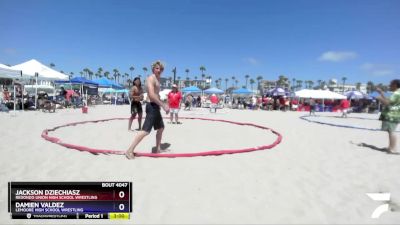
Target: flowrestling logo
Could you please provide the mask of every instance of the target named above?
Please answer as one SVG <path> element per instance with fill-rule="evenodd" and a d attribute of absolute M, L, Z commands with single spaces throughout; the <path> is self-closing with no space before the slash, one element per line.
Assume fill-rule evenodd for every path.
<path fill-rule="evenodd" d="M 379 205 L 373 212 L 371 216 L 371 218 L 376 219 L 380 217 L 383 213 L 388 211 L 389 210 L 389 206 L 388 201 L 390 201 L 390 193 L 366 193 L 366 195 L 370 197 L 372 200 L 377 201 L 382 201 L 387 203 L 385 204 Z"/>

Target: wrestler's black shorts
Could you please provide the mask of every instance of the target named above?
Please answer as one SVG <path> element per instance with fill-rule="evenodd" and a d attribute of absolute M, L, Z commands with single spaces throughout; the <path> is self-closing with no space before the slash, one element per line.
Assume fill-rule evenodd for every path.
<path fill-rule="evenodd" d="M 143 111 L 141 102 L 133 101 L 131 103 L 131 114 L 140 113 L 144 112 Z"/>
<path fill-rule="evenodd" d="M 164 128 L 164 125 L 160 110 L 160 106 L 155 103 L 150 102 L 152 103 L 146 103 L 146 116 L 142 129 L 143 130 L 150 133 L 151 130 L 154 126 L 154 130 L 158 130 L 159 129 Z"/>

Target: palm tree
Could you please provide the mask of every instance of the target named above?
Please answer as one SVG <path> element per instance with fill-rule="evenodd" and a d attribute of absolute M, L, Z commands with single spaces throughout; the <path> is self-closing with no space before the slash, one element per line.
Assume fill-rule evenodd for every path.
<path fill-rule="evenodd" d="M 79 72 L 81 77 L 82 77 L 84 72 L 82 71 Z"/>
<path fill-rule="evenodd" d="M 204 76 L 204 71 L 206 71 L 206 70 L 205 66 L 200 66 L 200 68 L 199 68 L 202 74 L 202 78 L 204 79 L 205 75 Z"/>
<path fill-rule="evenodd" d="M 101 67 L 99 67 L 97 72 L 97 76 L 95 77 L 101 77 L 102 71 L 103 73 L 103 68 Z"/>
<path fill-rule="evenodd" d="M 294 86 L 295 88 L 296 79 L 294 78 L 292 78 L 292 84 L 291 88 L 293 92 L 295 90 Z"/>
<path fill-rule="evenodd" d="M 307 80 L 304 81 L 305 87 L 307 90 L 309 87 L 309 81 Z"/>
<path fill-rule="evenodd" d="M 127 79 L 128 88 L 129 87 L 131 87 L 132 80 L 131 79 Z"/>
<path fill-rule="evenodd" d="M 262 76 L 259 76 L 255 79 L 257 79 L 258 85 L 258 89 L 262 88 L 260 86 L 260 81 L 264 79 L 263 78 Z"/>
<path fill-rule="evenodd" d="M 309 86 L 311 90 L 312 88 L 314 84 L 315 83 L 311 80 L 309 80 Z"/>
<path fill-rule="evenodd" d="M 117 82 L 118 70 L 117 69 L 113 69 L 113 73 L 115 74 L 113 74 L 115 82 Z"/>
<path fill-rule="evenodd" d="M 253 86 L 255 82 L 255 80 L 251 78 L 250 80 L 251 90 L 253 90 Z"/>
<path fill-rule="evenodd" d="M 318 86 L 320 90 L 321 88 L 321 84 L 322 80 L 317 80 Z"/>
<path fill-rule="evenodd" d="M 195 84 L 197 85 L 197 78 L 199 77 L 195 76 L 194 75 L 194 80 L 192 81 L 192 85 L 196 85 Z"/>
<path fill-rule="evenodd" d="M 225 78 L 226 86 L 225 92 L 227 90 L 227 86 L 229 79 L 227 78 Z"/>
<path fill-rule="evenodd" d="M 49 64 L 51 68 L 54 68 L 55 66 L 55 64 L 53 63 L 51 63 Z"/>
<path fill-rule="evenodd" d="M 218 81 L 219 85 L 219 88 L 221 88 L 222 78 L 220 78 L 218 79 L 219 83 Z"/>
<path fill-rule="evenodd" d="M 120 84 L 120 81 L 121 73 L 118 72 L 117 74 L 118 84 Z"/>
<path fill-rule="evenodd" d="M 345 80 L 346 82 L 347 78 L 346 77 L 342 77 L 343 85 L 342 84 L 343 90 L 342 88 L 342 93 L 344 93 Z"/>
<path fill-rule="evenodd" d="M 104 72 L 104 76 L 108 79 L 110 79 L 109 74 L 110 76 L 110 72 L 109 71 L 105 71 L 107 72 Z"/>
<path fill-rule="evenodd" d="M 362 82 L 357 82 L 356 85 L 356 90 L 360 91 L 361 83 Z"/>
<path fill-rule="evenodd" d="M 132 73 L 135 69 L 132 65 L 129 69 L 131 72 L 131 79 L 133 79 L 132 74 Z"/>
<path fill-rule="evenodd" d="M 185 69 L 187 79 L 188 77 L 189 79 L 189 74 L 190 70 L 189 69 Z"/>
<path fill-rule="evenodd" d="M 87 74 L 87 70 L 89 69 L 85 68 L 81 71 L 83 71 L 83 77 L 86 78 Z"/>
<path fill-rule="evenodd" d="M 251 75 L 245 75 L 246 83 L 246 88 L 247 90 L 248 79 L 250 76 Z"/>
<path fill-rule="evenodd" d="M 186 78 L 185 86 L 189 86 L 190 84 L 190 79 L 191 78 L 187 77 Z"/>
<path fill-rule="evenodd" d="M 235 79 L 236 88 L 238 86 L 238 82 L 240 81 L 236 80 Z"/>
<path fill-rule="evenodd" d="M 367 84 L 367 92 L 368 94 L 372 93 L 372 89 L 373 91 L 375 86 L 374 83 L 372 81 L 368 81 Z"/>
<path fill-rule="evenodd" d="M 128 82 L 127 81 L 127 77 L 128 79 L 129 75 L 128 73 L 124 73 L 125 82 L 124 83 Z"/>
<path fill-rule="evenodd" d="M 73 77 L 74 73 L 72 72 L 70 72 L 69 80 L 70 79 Z"/>
<path fill-rule="evenodd" d="M 90 69 L 88 72 L 89 76 L 89 79 L 92 80 L 93 73 Z"/>
<path fill-rule="evenodd" d="M 210 79 L 210 88 L 212 85 L 212 76 L 210 74 L 207 78 L 209 81 Z"/>
<path fill-rule="evenodd" d="M 297 82 L 297 88 L 301 88 L 300 89 L 302 88 L 302 84 L 303 82 L 304 81 L 300 80 L 295 81 Z"/>
<path fill-rule="evenodd" d="M 147 67 L 143 67 L 142 69 L 144 72 L 144 76 L 146 76 L 146 72 L 148 71 Z"/>
<path fill-rule="evenodd" d="M 288 78 L 287 79 L 284 75 L 280 75 L 278 78 L 277 84 L 279 85 L 277 86 L 285 86 L 287 82 Z"/>
<path fill-rule="evenodd" d="M 232 87 L 234 88 L 235 87 L 234 84 L 236 78 L 234 77 L 236 76 L 233 76 L 231 77 L 232 81 Z"/>

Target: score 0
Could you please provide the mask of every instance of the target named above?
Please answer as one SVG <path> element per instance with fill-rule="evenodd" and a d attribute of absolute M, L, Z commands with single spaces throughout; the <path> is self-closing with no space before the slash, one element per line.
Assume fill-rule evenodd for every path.
<path fill-rule="evenodd" d="M 129 204 L 127 200 L 129 199 L 129 192 L 125 190 L 120 190 L 115 193 L 116 197 L 115 195 L 116 206 L 118 207 L 117 210 L 121 212 L 125 212 L 129 211 Z"/>

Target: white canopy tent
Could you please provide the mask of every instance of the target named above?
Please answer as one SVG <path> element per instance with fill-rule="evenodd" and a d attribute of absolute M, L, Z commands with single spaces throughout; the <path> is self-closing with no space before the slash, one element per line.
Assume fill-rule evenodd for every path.
<path fill-rule="evenodd" d="M 295 96 L 301 98 L 305 98 L 322 99 L 322 104 L 325 105 L 324 102 L 325 99 L 346 99 L 348 98 L 344 95 L 339 94 L 328 90 L 316 90 L 305 89 L 295 92 Z M 323 111 L 325 111 L 325 108 L 323 108 Z"/>
<path fill-rule="evenodd" d="M 47 93 L 51 95 L 51 96 L 55 96 L 55 88 L 53 86 L 47 85 L 24 85 L 25 91 L 29 94 L 34 94 L 36 92 L 36 88 L 38 92 L 40 92 L 42 91 Z"/>
<path fill-rule="evenodd" d="M 25 75 L 32 77 L 30 78 L 35 78 L 36 80 L 35 84 L 38 85 L 38 79 L 43 80 L 67 80 L 69 79 L 68 75 L 63 74 L 46 66 L 34 59 L 32 59 L 28 61 L 11 67 L 11 69 L 18 70 L 22 71 L 22 74 Z M 37 106 L 37 88 L 35 88 L 35 109 Z"/>
<path fill-rule="evenodd" d="M 9 68 L 1 67 L 0 68 L 0 78 L 15 79 L 20 79 L 21 77 L 21 71 L 14 70 Z"/>
<path fill-rule="evenodd" d="M 55 80 L 67 80 L 69 79 L 68 75 L 63 74 L 46 66 L 34 59 L 28 61 L 11 67 L 11 69 L 18 70 L 22 71 L 23 74 L 28 76 L 35 77 L 36 72 L 38 75 L 38 79 Z"/>
<path fill-rule="evenodd" d="M 295 92 L 295 96 L 300 98 L 304 98 L 323 99 L 344 99 L 348 98 L 344 95 L 339 94 L 328 90 L 314 90 L 305 89 Z"/>
<path fill-rule="evenodd" d="M 10 67 L 6 65 L 0 63 L 0 68 L 10 69 Z"/>

